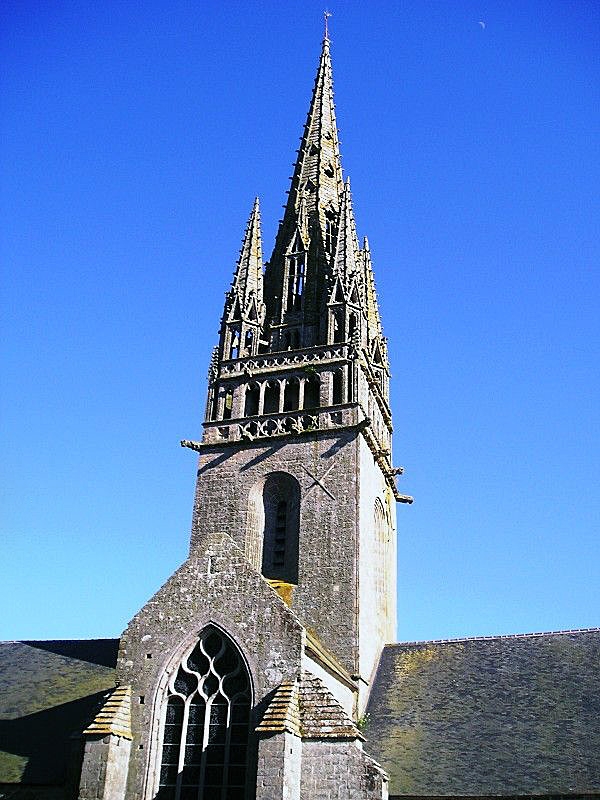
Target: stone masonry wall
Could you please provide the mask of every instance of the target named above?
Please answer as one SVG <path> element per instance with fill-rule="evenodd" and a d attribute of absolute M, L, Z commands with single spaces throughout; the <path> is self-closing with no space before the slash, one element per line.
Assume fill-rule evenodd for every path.
<path fill-rule="evenodd" d="M 259 745 L 256 796 L 256 800 L 300 800 L 302 742 L 300 738 L 288 732 L 282 732 L 275 735 L 261 739 Z"/>
<path fill-rule="evenodd" d="M 379 766 L 360 749 L 354 741 L 304 740 L 302 752 L 302 767 L 301 800 L 387 800 L 388 794 L 386 776 Z"/>
<path fill-rule="evenodd" d="M 84 754 L 79 791 L 79 800 L 124 800 L 131 744 L 129 740 L 112 735 L 86 740 Z"/>
<path fill-rule="evenodd" d="M 360 527 L 359 620 L 359 648 L 361 684 L 359 702 L 359 714 L 363 711 L 368 699 L 369 685 L 375 674 L 383 646 L 396 639 L 396 513 L 395 500 L 364 439 L 360 436 Z M 388 541 L 384 549 L 376 540 L 375 511 L 375 501 L 380 500 L 383 508 L 388 510 L 390 521 Z M 378 580 L 387 586 L 387 603 L 382 604 L 382 598 L 376 587 Z"/>
<path fill-rule="evenodd" d="M 269 473 L 280 471 L 292 474 L 300 484 L 300 530 L 299 585 L 294 592 L 292 609 L 306 626 L 315 629 L 323 644 L 331 650 L 352 674 L 357 671 L 358 573 L 359 436 L 354 430 L 311 433 L 277 440 L 207 448 L 200 456 L 197 487 L 193 519 L 191 553 L 196 552 L 207 535 L 216 531 L 226 531 L 244 549 L 246 536 L 250 493 Z"/>
<path fill-rule="evenodd" d="M 159 733 L 159 710 L 168 674 L 177 667 L 182 653 L 195 641 L 201 629 L 211 622 L 221 627 L 239 646 L 247 661 L 253 684 L 255 717 L 261 717 L 263 700 L 284 680 L 294 678 L 301 664 L 302 629 L 296 618 L 275 592 L 248 564 L 243 554 L 228 535 L 222 534 L 206 534 L 203 543 L 132 620 L 122 637 L 117 670 L 118 682 L 132 685 L 132 723 L 133 741 L 126 799 L 134 800 L 150 797 L 156 764 Z"/>

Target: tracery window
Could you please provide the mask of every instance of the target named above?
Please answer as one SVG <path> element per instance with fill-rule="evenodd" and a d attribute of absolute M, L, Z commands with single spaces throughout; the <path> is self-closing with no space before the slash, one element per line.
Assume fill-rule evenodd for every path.
<path fill-rule="evenodd" d="M 202 631 L 198 642 L 169 680 L 160 763 L 159 790 L 155 796 L 161 800 L 244 800 L 246 796 L 249 727 L 251 703 L 251 690 L 248 672 L 240 654 L 229 638 L 214 626 L 210 625 Z"/>

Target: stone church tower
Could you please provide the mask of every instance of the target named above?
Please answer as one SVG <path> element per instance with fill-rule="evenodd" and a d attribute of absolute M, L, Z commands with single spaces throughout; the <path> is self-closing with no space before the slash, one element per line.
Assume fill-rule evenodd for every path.
<path fill-rule="evenodd" d="M 211 360 L 203 439 L 181 443 L 200 453 L 189 558 L 131 622 L 121 638 L 117 675 L 119 687 L 88 730 L 79 798 L 193 800 L 380 798 L 386 795 L 386 774 L 364 753 L 358 724 L 383 646 L 396 638 L 396 501 L 411 502 L 397 491 L 391 449 L 388 354 L 380 320 L 368 242 L 358 243 L 349 182 L 342 175 L 333 96 L 329 41 L 326 35 L 285 211 L 264 274 L 258 199 L 254 203 L 222 317 L 218 344 Z"/>

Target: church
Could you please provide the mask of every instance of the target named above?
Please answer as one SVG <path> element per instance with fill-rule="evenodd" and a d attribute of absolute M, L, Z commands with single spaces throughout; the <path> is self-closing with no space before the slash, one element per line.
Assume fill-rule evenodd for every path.
<path fill-rule="evenodd" d="M 189 557 L 129 623 L 119 640 L 3 642 L 0 646 L 3 691 L 0 703 L 0 798 L 23 800 L 381 800 L 389 798 L 600 798 L 600 628 L 455 640 L 396 643 L 396 506 L 413 502 L 397 485 L 403 470 L 393 461 L 389 365 L 368 240 L 358 238 L 349 181 L 342 174 L 334 103 L 329 39 L 326 33 L 287 202 L 269 261 L 264 265 L 259 200 L 251 210 L 210 365 L 202 441 L 181 441 L 199 457 Z"/>

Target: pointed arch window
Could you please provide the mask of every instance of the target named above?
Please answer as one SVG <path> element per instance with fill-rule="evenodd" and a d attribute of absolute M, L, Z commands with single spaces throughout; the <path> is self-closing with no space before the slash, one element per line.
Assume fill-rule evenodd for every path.
<path fill-rule="evenodd" d="M 320 380 L 318 375 L 311 375 L 305 383 L 304 392 L 304 409 L 310 410 L 311 409 L 315 409 L 320 407 Z"/>
<path fill-rule="evenodd" d="M 288 268 L 286 299 L 287 297 L 286 308 L 288 311 L 297 310 L 301 310 L 302 296 L 304 291 L 305 269 L 305 252 L 294 252 L 287 256 Z"/>
<path fill-rule="evenodd" d="M 333 343 L 342 343 L 344 340 L 344 334 L 343 315 L 339 312 L 334 312 L 332 321 L 333 335 Z"/>
<path fill-rule="evenodd" d="M 246 386 L 245 395 L 244 417 L 247 417 L 257 415 L 259 412 L 260 388 L 258 383 L 254 382 Z"/>
<path fill-rule="evenodd" d="M 252 351 L 254 336 L 254 332 L 252 329 L 248 329 L 245 334 L 244 341 L 244 355 L 251 355 Z"/>
<path fill-rule="evenodd" d="M 355 313 L 351 313 L 349 317 L 348 340 L 351 342 L 357 330 L 357 317 Z"/>
<path fill-rule="evenodd" d="M 333 251 L 334 233 L 334 220 L 332 215 L 327 214 L 325 220 L 325 250 L 328 255 Z"/>
<path fill-rule="evenodd" d="M 344 393 L 344 376 L 342 370 L 337 370 L 333 373 L 332 384 L 332 404 L 335 405 L 341 404 L 345 402 Z"/>
<path fill-rule="evenodd" d="M 233 402 L 233 390 L 230 388 L 226 389 L 224 394 L 223 409 L 223 420 L 227 420 L 232 418 Z"/>
<path fill-rule="evenodd" d="M 284 398 L 284 403 L 283 410 L 288 411 L 297 410 L 299 407 L 299 398 L 300 382 L 297 377 L 293 377 L 285 381 Z"/>
<path fill-rule="evenodd" d="M 267 414 L 279 412 L 280 392 L 280 384 L 278 380 L 270 380 L 265 384 L 263 413 Z"/>
<path fill-rule="evenodd" d="M 201 632 L 198 642 L 183 659 L 178 669 L 169 679 L 163 726 L 157 798 L 161 800 L 243 800 L 247 797 L 248 747 L 251 700 L 251 685 L 247 668 L 239 652 L 231 640 L 215 626 L 210 625 Z"/>
<path fill-rule="evenodd" d="M 231 344 L 229 358 L 232 359 L 238 359 L 240 352 L 240 331 L 239 327 L 233 327 L 231 330 Z"/>
<path fill-rule="evenodd" d="M 282 580 L 297 585 L 298 579 L 299 532 L 300 506 L 300 487 L 298 481 L 286 472 L 270 473 L 265 480 L 262 493 L 263 538 L 262 561 L 262 573 L 266 578 Z"/>

